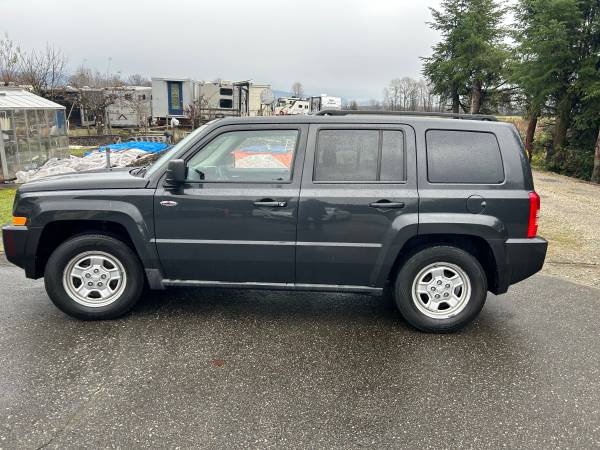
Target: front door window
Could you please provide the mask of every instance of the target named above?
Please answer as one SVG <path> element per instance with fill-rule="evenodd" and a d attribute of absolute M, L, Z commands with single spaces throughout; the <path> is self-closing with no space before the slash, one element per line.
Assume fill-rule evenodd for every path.
<path fill-rule="evenodd" d="M 221 182 L 264 182 L 268 183 L 287 182 L 291 181 L 293 164 L 298 138 L 298 130 L 256 130 L 252 131 L 234 131 L 221 134 L 210 142 L 188 161 L 188 181 Z"/>

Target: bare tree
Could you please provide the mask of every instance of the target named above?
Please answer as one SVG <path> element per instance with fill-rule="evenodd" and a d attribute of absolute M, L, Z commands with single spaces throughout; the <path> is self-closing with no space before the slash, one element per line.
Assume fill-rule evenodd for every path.
<path fill-rule="evenodd" d="M 147 78 L 140 74 L 133 74 L 129 76 L 127 80 L 127 84 L 133 86 L 145 86 L 147 87 L 152 85 L 151 81 Z"/>
<path fill-rule="evenodd" d="M 416 80 L 409 77 L 404 77 L 391 80 L 389 85 L 383 90 L 383 103 L 385 108 L 392 111 L 399 110 L 428 111 L 439 110 L 441 99 L 434 94 L 431 85 L 424 80 Z"/>
<path fill-rule="evenodd" d="M 418 103 L 423 111 L 433 111 L 435 98 L 432 87 L 427 81 L 422 79 L 417 82 L 416 88 L 418 99 Z"/>
<path fill-rule="evenodd" d="M 304 94 L 304 89 L 302 83 L 298 81 L 294 82 L 291 88 L 292 93 L 294 97 L 302 98 Z"/>
<path fill-rule="evenodd" d="M 401 80 L 397 78 L 390 81 L 389 85 L 385 88 L 383 92 L 384 102 L 386 109 L 392 111 L 396 111 L 401 109 L 401 97 L 402 99 L 401 90 Z"/>
<path fill-rule="evenodd" d="M 106 123 L 106 116 L 107 108 L 116 102 L 117 96 L 103 88 L 86 88 L 81 90 L 79 98 L 79 103 L 81 107 L 94 122 L 98 135 L 103 134 Z"/>
<path fill-rule="evenodd" d="M 4 37 L 0 36 L 0 80 L 4 86 L 8 86 L 10 83 L 15 81 L 18 73 L 21 56 L 21 52 L 19 46 L 9 38 L 8 34 L 4 34 Z"/>
<path fill-rule="evenodd" d="M 83 88 L 84 86 L 88 86 L 93 85 L 92 79 L 93 75 L 91 70 L 83 65 L 80 65 L 68 78 L 68 84 L 76 88 Z"/>
<path fill-rule="evenodd" d="M 370 99 L 368 103 L 369 109 L 374 110 L 378 110 L 382 109 L 382 107 L 381 102 L 375 99 Z"/>
<path fill-rule="evenodd" d="M 93 71 L 89 68 L 82 64 L 69 76 L 68 81 L 71 86 L 78 88 L 88 87 L 93 88 L 118 87 L 125 85 L 119 74 L 113 74 L 103 73 L 98 70 Z"/>
<path fill-rule="evenodd" d="M 208 120 L 212 119 L 211 115 L 210 106 L 210 98 L 202 94 L 199 98 L 195 100 L 185 107 L 185 113 L 190 120 L 191 125 L 193 129 L 199 127 L 202 121 L 204 112 L 208 113 Z"/>
<path fill-rule="evenodd" d="M 97 69 L 95 72 L 90 69 L 82 64 L 69 76 L 68 81 L 70 85 L 76 88 L 82 88 L 86 87 L 95 88 L 105 87 L 106 83 L 105 78 Z"/>
<path fill-rule="evenodd" d="M 359 108 L 359 106 L 356 100 L 352 100 L 350 101 L 349 101 L 345 108 L 345 109 L 350 110 L 358 110 Z"/>
<path fill-rule="evenodd" d="M 20 65 L 20 78 L 23 83 L 31 85 L 34 92 L 39 95 L 52 95 L 55 89 L 64 81 L 66 73 L 67 59 L 63 52 L 52 45 L 47 44 L 45 50 L 40 52 L 33 50 L 27 53 L 22 53 Z"/>
<path fill-rule="evenodd" d="M 396 81 L 398 96 L 402 111 L 403 110 L 416 109 L 416 81 L 409 77 L 404 77 Z"/>

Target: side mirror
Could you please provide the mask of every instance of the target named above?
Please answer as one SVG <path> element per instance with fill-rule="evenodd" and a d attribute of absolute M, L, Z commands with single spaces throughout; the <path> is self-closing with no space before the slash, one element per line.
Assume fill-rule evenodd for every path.
<path fill-rule="evenodd" d="M 185 183 L 187 179 L 187 168 L 184 160 L 180 159 L 170 160 L 167 167 L 167 175 L 165 180 L 167 184 L 172 185 L 179 185 Z"/>

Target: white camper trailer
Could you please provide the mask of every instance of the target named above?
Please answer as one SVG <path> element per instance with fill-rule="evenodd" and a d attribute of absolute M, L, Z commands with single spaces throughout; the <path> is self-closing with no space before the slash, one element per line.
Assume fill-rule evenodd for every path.
<path fill-rule="evenodd" d="M 203 122 L 221 117 L 260 115 L 270 114 L 271 108 L 269 101 L 272 97 L 270 85 L 262 84 L 254 84 L 250 81 L 233 82 L 229 81 L 197 81 L 189 79 L 159 78 L 153 77 L 152 82 L 152 108 L 154 120 L 159 123 L 165 123 L 167 118 L 176 118 L 184 124 L 190 121 L 190 113 L 192 108 L 196 120 Z"/>
<path fill-rule="evenodd" d="M 183 120 L 186 116 L 186 109 L 198 98 L 198 87 L 199 83 L 193 80 L 182 78 L 164 78 L 152 77 L 152 113 L 154 120 L 158 123 L 165 123 L 167 119 L 174 117 Z"/>
<path fill-rule="evenodd" d="M 108 123 L 113 127 L 140 127 L 147 126 L 152 115 L 151 105 L 152 91 L 152 87 L 140 86 L 123 86 L 121 87 L 107 88 L 106 93 L 114 98 L 113 102 L 107 107 Z"/>
<path fill-rule="evenodd" d="M 310 101 L 296 97 L 280 97 L 277 102 L 275 109 L 275 115 L 308 115 L 310 112 Z"/>
<path fill-rule="evenodd" d="M 318 112 L 322 110 L 342 110 L 342 101 L 341 97 L 329 96 L 327 94 L 323 94 L 319 96 L 310 97 L 310 112 L 314 113 Z"/>

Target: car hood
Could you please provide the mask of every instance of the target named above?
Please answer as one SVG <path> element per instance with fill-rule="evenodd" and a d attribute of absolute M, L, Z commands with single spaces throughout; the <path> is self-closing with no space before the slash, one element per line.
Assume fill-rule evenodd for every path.
<path fill-rule="evenodd" d="M 25 183 L 19 189 L 20 192 L 30 192 L 72 190 L 118 189 L 144 188 L 147 184 L 148 180 L 142 177 L 138 177 L 131 174 L 131 168 L 118 168 L 109 170 L 104 169 L 57 175 L 47 177 Z"/>

